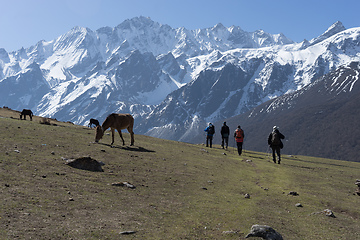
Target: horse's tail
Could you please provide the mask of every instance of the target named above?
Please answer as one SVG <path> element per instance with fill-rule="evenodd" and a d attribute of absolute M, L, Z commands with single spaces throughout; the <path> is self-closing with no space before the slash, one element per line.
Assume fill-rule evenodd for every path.
<path fill-rule="evenodd" d="M 134 117 L 130 114 L 129 113 L 130 122 L 129 126 L 130 124 L 131 127 L 132 129 L 134 125 Z"/>

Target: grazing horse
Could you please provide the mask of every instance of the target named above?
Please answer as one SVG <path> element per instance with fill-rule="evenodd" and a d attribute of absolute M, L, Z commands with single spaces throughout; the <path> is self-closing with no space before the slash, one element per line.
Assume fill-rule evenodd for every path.
<path fill-rule="evenodd" d="M 23 115 L 24 116 L 24 120 L 26 120 L 26 115 L 27 115 L 29 116 L 31 121 L 32 121 L 33 112 L 29 109 L 23 109 L 21 113 L 20 114 L 20 118 L 21 120 Z"/>
<path fill-rule="evenodd" d="M 89 127 L 91 128 L 93 124 L 94 126 L 95 124 L 95 127 L 100 125 L 98 120 L 91 118 L 89 123 L 88 126 Z"/>
<path fill-rule="evenodd" d="M 110 126 L 112 134 L 112 139 L 111 146 L 114 142 L 114 135 L 115 129 L 118 131 L 121 138 L 123 142 L 123 145 L 125 145 L 125 142 L 122 136 L 121 130 L 123 129 L 127 129 L 131 136 L 131 147 L 134 143 L 134 134 L 133 130 L 134 122 L 134 118 L 129 114 L 121 114 L 111 113 L 105 120 L 100 127 L 100 125 L 96 126 L 96 131 L 95 142 L 97 142 L 102 138 L 104 133 Z"/>

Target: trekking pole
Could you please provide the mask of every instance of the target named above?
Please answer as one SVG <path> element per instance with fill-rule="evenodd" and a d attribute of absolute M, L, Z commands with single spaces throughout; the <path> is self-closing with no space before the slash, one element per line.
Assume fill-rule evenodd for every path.
<path fill-rule="evenodd" d="M 244 145 L 245 142 L 243 140 L 242 146 L 242 150 L 243 154 L 245 154 L 245 150 Z"/>
<path fill-rule="evenodd" d="M 235 138 L 232 139 L 234 139 L 233 146 L 233 153 L 235 153 Z"/>
<path fill-rule="evenodd" d="M 267 148 L 266 153 L 268 161 L 270 161 L 270 145 L 268 145 Z"/>

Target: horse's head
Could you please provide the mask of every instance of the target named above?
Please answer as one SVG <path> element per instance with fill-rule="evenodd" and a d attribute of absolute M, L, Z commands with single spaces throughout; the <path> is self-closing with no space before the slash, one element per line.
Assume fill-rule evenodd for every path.
<path fill-rule="evenodd" d="M 103 137 L 104 133 L 103 128 L 102 130 L 102 126 L 98 125 L 97 127 L 96 125 L 96 131 L 95 142 L 97 142 Z"/>

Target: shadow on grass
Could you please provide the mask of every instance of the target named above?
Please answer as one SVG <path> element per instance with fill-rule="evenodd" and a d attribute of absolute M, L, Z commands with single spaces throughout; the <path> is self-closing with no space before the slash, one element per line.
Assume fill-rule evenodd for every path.
<path fill-rule="evenodd" d="M 113 148 L 121 149 L 129 151 L 138 152 L 155 152 L 154 150 L 150 150 L 139 146 L 138 147 L 134 146 L 116 146 L 104 143 L 97 143 L 99 144 L 107 146 Z"/>
<path fill-rule="evenodd" d="M 261 159 L 265 159 L 267 158 L 267 154 L 265 153 L 264 153 L 249 151 L 243 149 L 243 153 L 246 154 L 247 154 L 248 157 Z"/>

